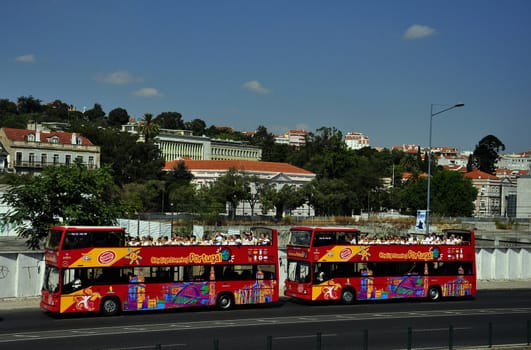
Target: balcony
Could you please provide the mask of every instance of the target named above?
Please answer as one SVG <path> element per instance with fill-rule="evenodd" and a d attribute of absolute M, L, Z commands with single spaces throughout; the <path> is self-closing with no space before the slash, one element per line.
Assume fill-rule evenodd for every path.
<path fill-rule="evenodd" d="M 42 162 L 20 161 L 15 161 L 14 166 L 8 168 L 23 169 L 41 169 L 48 166 L 62 166 L 67 164 L 55 162 Z M 81 164 L 88 168 L 86 169 L 95 169 L 98 167 L 94 164 L 83 163 Z M 72 165 L 73 163 L 69 164 Z"/>

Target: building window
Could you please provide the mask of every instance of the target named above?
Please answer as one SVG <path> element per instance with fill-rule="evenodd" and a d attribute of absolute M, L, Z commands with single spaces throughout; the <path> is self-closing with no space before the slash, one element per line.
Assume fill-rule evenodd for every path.
<path fill-rule="evenodd" d="M 33 166 L 35 162 L 35 154 L 33 153 L 29 153 L 29 164 Z"/>
<path fill-rule="evenodd" d="M 55 136 L 51 138 L 51 143 L 56 144 L 60 143 L 59 142 L 59 138 L 56 136 Z"/>
<path fill-rule="evenodd" d="M 35 136 L 32 134 L 28 134 L 27 137 L 27 141 L 31 142 L 35 141 Z"/>
<path fill-rule="evenodd" d="M 55 165 L 59 164 L 59 156 L 58 154 L 54 154 L 53 159 L 53 164 Z"/>
<path fill-rule="evenodd" d="M 83 157 L 81 156 L 77 156 L 76 158 L 76 162 L 80 162 L 78 163 L 83 164 Z"/>
<path fill-rule="evenodd" d="M 43 154 L 45 153 L 41 154 L 41 164 L 43 167 L 47 165 L 47 154 Z"/>
<path fill-rule="evenodd" d="M 71 163 L 71 155 L 66 155 L 65 158 L 65 165 L 70 165 Z"/>
<path fill-rule="evenodd" d="M 16 152 L 16 165 L 20 166 L 22 163 L 22 152 Z"/>
<path fill-rule="evenodd" d="M 94 158 L 93 156 L 89 156 L 88 159 L 88 164 L 89 168 L 93 168 L 94 166 Z"/>

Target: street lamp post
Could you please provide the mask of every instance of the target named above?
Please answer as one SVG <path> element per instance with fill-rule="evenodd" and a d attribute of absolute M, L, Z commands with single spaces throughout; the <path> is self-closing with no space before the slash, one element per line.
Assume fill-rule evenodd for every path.
<path fill-rule="evenodd" d="M 173 206 L 174 208 L 174 203 L 172 202 L 170 203 L 171 209 L 171 217 L 170 234 L 170 238 L 174 237 L 173 236 L 174 219 L 174 211 Z"/>
<path fill-rule="evenodd" d="M 426 235 L 429 235 L 430 217 L 430 202 L 431 180 L 431 160 L 432 138 L 432 126 L 433 118 L 438 115 L 455 108 L 464 106 L 464 103 L 456 103 L 456 104 L 434 113 L 433 109 L 435 105 L 431 104 L 430 112 L 429 135 L 428 160 L 428 172 L 427 195 L 427 206 L 425 224 Z"/>

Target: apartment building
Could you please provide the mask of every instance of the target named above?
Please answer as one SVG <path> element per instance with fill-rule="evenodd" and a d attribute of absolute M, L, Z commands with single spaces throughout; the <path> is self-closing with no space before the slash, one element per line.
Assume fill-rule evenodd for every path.
<path fill-rule="evenodd" d="M 304 145 L 305 145 L 307 132 L 304 130 L 289 130 L 286 134 L 277 136 L 275 138 L 275 143 L 282 144 L 284 144 L 296 147 L 300 147 Z"/>
<path fill-rule="evenodd" d="M 51 131 L 47 129 L 40 124 L 30 124 L 27 129 L 3 128 L 0 129 L 0 143 L 4 149 L 0 153 L 0 171 L 17 173 L 22 174 L 39 174 L 45 166 L 50 166 L 67 165 L 72 164 L 76 159 L 89 168 L 100 168 L 100 147 L 95 145 L 89 140 L 81 134 L 59 131 Z"/>
<path fill-rule="evenodd" d="M 517 153 L 501 155 L 498 160 L 497 165 L 500 168 L 512 170 L 517 171 L 523 170 L 524 171 L 531 171 L 531 151 L 527 151 L 525 152 Z"/>
<path fill-rule="evenodd" d="M 502 184 L 501 179 L 496 176 L 483 172 L 477 169 L 472 171 L 465 174 L 464 176 L 470 179 L 478 191 L 478 195 L 474 203 L 475 207 L 474 212 L 474 216 L 485 217 L 501 216 L 501 204 Z"/>
<path fill-rule="evenodd" d="M 348 148 L 350 149 L 357 150 L 366 147 L 370 147 L 370 141 L 369 137 L 360 132 L 349 132 L 345 137 L 345 142 Z"/>

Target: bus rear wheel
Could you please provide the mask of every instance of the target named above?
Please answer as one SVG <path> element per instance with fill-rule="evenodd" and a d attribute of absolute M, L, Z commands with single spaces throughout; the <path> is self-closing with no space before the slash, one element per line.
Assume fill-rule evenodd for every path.
<path fill-rule="evenodd" d="M 223 310 L 228 310 L 232 307 L 234 303 L 234 299 L 230 293 L 222 293 L 218 296 L 216 306 L 217 304 L 218 309 Z"/>
<path fill-rule="evenodd" d="M 341 297 L 341 302 L 348 305 L 353 304 L 355 300 L 355 294 L 354 290 L 350 288 L 345 288 L 347 289 L 342 290 Z"/>
<path fill-rule="evenodd" d="M 119 314 L 121 310 L 120 305 L 118 299 L 114 298 L 105 298 L 101 303 L 100 308 L 100 312 L 105 316 L 113 316 Z"/>
<path fill-rule="evenodd" d="M 431 301 L 439 301 L 441 298 L 441 289 L 437 286 L 430 286 L 428 290 L 428 299 Z"/>

